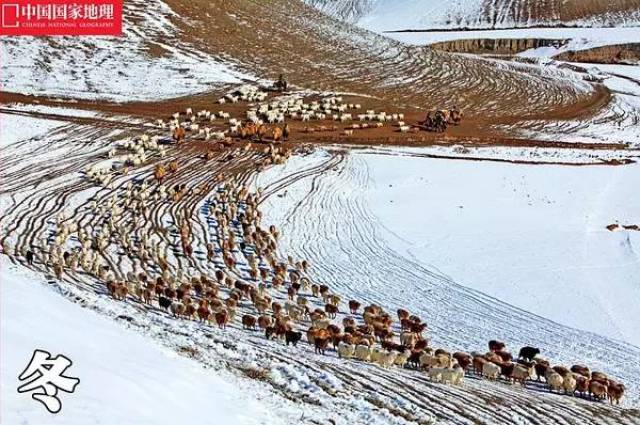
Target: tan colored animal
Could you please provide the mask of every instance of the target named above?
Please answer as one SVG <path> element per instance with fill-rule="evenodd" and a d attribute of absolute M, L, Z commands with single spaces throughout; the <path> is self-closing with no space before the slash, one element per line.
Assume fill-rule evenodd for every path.
<path fill-rule="evenodd" d="M 274 142 L 279 142 L 281 139 L 283 135 L 283 132 L 281 128 L 276 126 L 272 131 L 272 138 Z"/>
<path fill-rule="evenodd" d="M 607 397 L 608 391 L 608 387 L 604 383 L 592 379 L 589 384 L 589 394 L 597 399 L 603 399 Z"/>
<path fill-rule="evenodd" d="M 511 373 L 510 378 L 515 382 L 520 382 L 524 386 L 527 380 L 532 378 L 535 372 L 533 367 L 527 367 L 521 364 L 516 364 L 513 369 Z"/>
<path fill-rule="evenodd" d="M 215 315 L 215 320 L 217 324 L 221 329 L 225 329 L 227 324 L 229 321 L 229 315 L 227 311 L 223 310 L 222 311 L 216 312 Z"/>
<path fill-rule="evenodd" d="M 165 167 L 159 164 L 157 164 L 154 168 L 154 178 L 160 182 L 162 182 L 162 181 L 167 174 L 167 171 Z"/>
<path fill-rule="evenodd" d="M 563 390 L 563 380 L 562 376 L 558 373 L 552 370 L 551 371 L 551 372 L 546 375 L 546 379 L 551 391 L 554 391 L 559 392 L 562 388 Z"/>
<path fill-rule="evenodd" d="M 265 329 L 273 324 L 273 321 L 270 317 L 265 315 L 261 315 L 258 319 L 258 324 L 259 328 L 264 330 Z"/>
<path fill-rule="evenodd" d="M 614 404 L 619 405 L 620 401 L 624 395 L 626 389 L 624 385 L 618 382 L 610 381 L 608 389 L 608 393 L 610 404 Z"/>
<path fill-rule="evenodd" d="M 574 395 L 576 389 L 577 383 L 577 382 L 573 374 L 569 374 L 563 378 L 563 386 L 565 393 L 565 394 L 569 394 Z"/>
<path fill-rule="evenodd" d="M 178 143 L 184 139 L 186 135 L 185 129 L 183 127 L 179 126 L 177 128 L 173 130 L 172 137 L 176 142 L 177 143 Z"/>

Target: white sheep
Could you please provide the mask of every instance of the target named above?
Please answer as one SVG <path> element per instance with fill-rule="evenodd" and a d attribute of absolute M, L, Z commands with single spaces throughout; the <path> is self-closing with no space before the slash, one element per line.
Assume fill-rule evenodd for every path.
<path fill-rule="evenodd" d="M 381 348 L 375 347 L 377 348 L 373 348 L 370 352 L 370 358 L 371 362 L 375 363 L 379 363 L 380 358 L 384 352 L 385 351 Z"/>
<path fill-rule="evenodd" d="M 369 347 L 365 345 L 357 345 L 355 349 L 355 357 L 360 360 L 366 362 L 370 361 L 371 352 Z"/>
<path fill-rule="evenodd" d="M 552 372 L 548 374 L 547 373 L 546 379 L 549 386 L 552 391 L 560 392 L 559 391 L 564 388 L 563 387 L 564 381 L 562 376 L 556 372 Z"/>
<path fill-rule="evenodd" d="M 487 379 L 495 380 L 499 377 L 501 370 L 499 366 L 493 363 L 489 362 L 483 364 L 482 370 L 482 374 L 483 376 L 489 378 Z"/>
<path fill-rule="evenodd" d="M 394 364 L 399 367 L 404 368 L 404 367 L 408 360 L 411 355 L 411 351 L 410 350 L 406 350 L 403 352 L 398 354 L 394 360 Z"/>
<path fill-rule="evenodd" d="M 378 361 L 379 366 L 386 369 L 390 368 L 394 363 L 398 353 L 394 351 L 388 351 L 380 354 Z"/>
<path fill-rule="evenodd" d="M 337 351 L 340 358 L 350 359 L 350 358 L 354 357 L 356 348 L 353 344 L 349 344 L 342 342 L 340 342 L 338 346 L 338 350 Z"/>
<path fill-rule="evenodd" d="M 447 369 L 435 367 L 428 370 L 427 375 L 429 379 L 435 382 L 440 382 L 442 378 L 442 373 Z"/>

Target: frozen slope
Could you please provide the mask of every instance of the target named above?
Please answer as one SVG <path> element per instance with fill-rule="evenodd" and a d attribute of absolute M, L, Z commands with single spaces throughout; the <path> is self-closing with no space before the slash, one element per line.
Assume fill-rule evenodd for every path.
<path fill-rule="evenodd" d="M 445 0 L 305 0 L 310 4 L 336 18 L 355 23 L 363 27 L 377 32 L 410 29 L 453 28 L 497 28 L 568 25 L 573 26 L 627 26 L 636 25 L 640 17 L 640 3 L 636 0 L 619 0 L 614 2 L 606 0 L 458 0 L 451 1 Z"/>
<path fill-rule="evenodd" d="M 169 6 L 160 0 L 148 1 L 128 1 L 124 3 L 123 36 L 113 37 L 3 37 L 0 41 L 0 55 L 3 59 L 0 76 L 0 91 L 54 95 L 69 97 L 123 101 L 149 100 L 190 94 L 207 90 L 225 83 L 236 83 L 248 76 L 235 70 L 232 63 L 202 52 L 197 46 L 181 41 L 181 31 L 172 23 L 179 18 Z"/>
<path fill-rule="evenodd" d="M 47 423 L 82 424 L 163 424 L 188 422 L 195 418 L 201 424 L 276 424 L 285 422 L 249 393 L 244 393 L 231 377 L 222 378 L 218 373 L 156 344 L 150 339 L 125 328 L 108 318 L 97 314 L 70 302 L 38 281 L 43 279 L 30 272 L 18 271 L 3 256 L 2 265 L 1 307 L 2 407 L 1 415 L 3 423 L 38 425 Z M 65 375 L 80 378 L 80 383 L 73 394 L 60 392 L 62 411 L 54 416 L 27 394 L 19 394 L 16 390 L 19 384 L 17 378 L 26 366 L 35 348 L 47 350 L 53 355 L 63 354 L 74 362 Z"/>
<path fill-rule="evenodd" d="M 488 339 L 507 339 L 512 347 L 531 345 L 540 347 L 544 355 L 566 364 L 582 362 L 634 381 L 638 371 L 638 335 L 630 318 L 637 314 L 638 284 L 638 261 L 633 251 L 638 235 L 610 234 L 602 227 L 609 221 L 631 219 L 634 208 L 624 182 L 636 178 L 638 168 L 592 168 L 568 168 L 513 166 L 501 171 L 496 164 L 377 156 L 356 153 L 333 153 L 343 159 L 331 172 L 295 181 L 280 198 L 270 198 L 265 209 L 267 220 L 283 227 L 282 247 L 311 260 L 318 280 L 338 289 L 348 297 L 382 304 L 393 310 L 402 306 L 427 318 L 435 344 L 474 350 L 485 346 Z M 280 176 L 266 174 L 258 184 L 268 189 Z M 296 175 L 293 163 L 280 173 Z M 629 175 L 606 176 L 606 170 Z M 597 184 L 591 194 L 589 184 Z M 574 189 L 570 182 L 583 187 Z M 616 342 L 623 338 L 632 343 Z"/>

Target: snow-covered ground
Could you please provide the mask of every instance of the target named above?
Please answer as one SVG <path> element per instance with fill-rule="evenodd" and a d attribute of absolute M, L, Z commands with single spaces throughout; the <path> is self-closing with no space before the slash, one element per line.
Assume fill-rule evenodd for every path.
<path fill-rule="evenodd" d="M 266 403 L 243 389 L 235 377 L 203 367 L 200 363 L 177 354 L 174 350 L 168 349 L 110 319 L 72 303 L 47 286 L 42 277 L 14 266 L 3 256 L 0 264 L 2 269 L 1 300 L 2 317 L 1 324 L 2 392 L 1 415 L 3 423 L 37 425 L 50 423 L 71 424 L 164 424 L 197 421 L 204 424 L 269 424 L 286 423 L 284 418 L 277 416 Z M 73 362 L 64 375 L 80 378 L 80 382 L 73 394 L 59 392 L 63 410 L 54 416 L 27 393 L 18 394 L 18 377 L 27 365 L 35 349 L 47 350 L 52 356 L 63 354 Z"/>
<path fill-rule="evenodd" d="M 531 121 L 518 123 L 518 127 L 504 127 L 509 131 L 515 132 L 527 137 L 532 137 L 543 140 L 570 142 L 604 143 L 621 143 L 637 149 L 640 145 L 640 128 L 637 124 L 640 120 L 640 83 L 637 66 L 625 65 L 574 64 L 586 70 L 588 74 L 601 80 L 604 85 L 611 91 L 612 95 L 609 104 L 594 116 L 585 119 L 557 121 Z M 538 60 L 543 66 L 554 67 L 563 66 L 562 62 L 541 58 Z M 529 127 L 523 131 L 520 126 Z"/>
<path fill-rule="evenodd" d="M 301 182 L 296 193 L 292 187 L 284 199 L 289 199 L 292 208 L 265 208 L 268 219 L 284 226 L 290 248 L 323 261 L 356 262 L 357 256 L 341 244 L 343 237 L 355 237 L 354 219 L 367 232 L 367 240 L 357 242 L 372 256 L 407 261 L 407 267 L 414 263 L 448 276 L 457 283 L 561 324 L 598 333 L 604 336 L 640 345 L 640 333 L 630 317 L 640 314 L 637 301 L 640 297 L 640 261 L 637 254 L 640 238 L 639 232 L 610 232 L 604 227 L 610 223 L 633 224 L 640 222 L 640 207 L 631 182 L 640 180 L 640 166 L 592 167 L 535 166 L 443 160 L 419 157 L 378 155 L 369 151 L 352 151 L 336 171 L 313 182 L 313 189 Z M 360 295 L 365 292 L 374 297 L 388 297 L 387 301 L 418 308 L 422 300 L 416 294 L 433 291 L 430 284 L 417 280 L 405 282 L 382 266 L 378 274 L 359 276 L 357 266 L 351 275 L 336 279 Z M 298 215 L 316 217 L 308 227 L 294 217 Z M 312 190 L 315 201 L 304 199 L 307 190 Z M 379 279 L 394 282 L 386 291 Z M 321 206 L 323 211 L 309 212 L 310 205 Z M 330 263 L 325 270 L 329 273 L 337 267 Z M 383 245 L 389 252 L 375 249 Z"/>
<path fill-rule="evenodd" d="M 446 41 L 465 39 L 517 39 L 532 38 L 570 41 L 559 48 L 548 47 L 531 50 L 527 55 L 537 52 L 538 56 L 543 55 L 549 57 L 570 50 L 581 50 L 608 45 L 640 42 L 640 27 L 620 27 L 618 28 L 531 28 L 500 30 L 456 31 L 412 32 L 397 32 L 385 33 L 385 35 L 407 44 L 414 45 L 426 45 Z"/>
<path fill-rule="evenodd" d="M 640 234 L 636 232 L 610 232 L 604 227 L 612 222 L 629 223 L 640 222 L 640 200 L 633 196 L 633 185 L 625 182 L 640 181 L 640 166 L 571 168 L 556 166 L 535 166 L 447 161 L 395 156 L 381 158 L 375 155 L 357 154 L 355 164 L 366 168 L 371 184 L 364 195 L 380 225 L 388 230 L 387 239 L 392 247 L 424 264 L 434 266 L 457 282 L 562 324 L 592 331 L 640 345 L 640 330 L 626 319 L 640 314 L 640 259 L 637 253 L 640 248 Z"/>
<path fill-rule="evenodd" d="M 65 124 L 59 121 L 42 119 L 33 119 L 35 118 L 11 114 L 0 114 L 0 146 L 6 146 L 15 142 L 32 138 L 46 133 Z"/>
<path fill-rule="evenodd" d="M 640 18 L 640 11 L 630 9 L 625 13 L 615 13 L 607 12 L 584 19 L 571 21 L 561 21 L 562 10 L 536 10 L 534 2 L 520 1 L 494 0 L 490 2 L 483 0 L 314 0 L 304 0 L 309 4 L 332 16 L 352 23 L 375 32 L 412 29 L 493 28 L 528 27 L 538 25 L 562 25 L 583 27 L 606 26 L 636 26 Z M 560 4 L 560 8 L 574 8 L 581 1 L 575 1 L 575 5 L 566 1 Z M 548 2 L 547 8 L 554 6 L 552 2 Z M 535 14 L 543 15 L 537 18 Z"/>
<path fill-rule="evenodd" d="M 158 99 L 201 92 L 221 83 L 235 83 L 248 76 L 237 71 L 232 64 L 206 54 L 179 40 L 179 31 L 171 21 L 177 17 L 167 4 L 159 0 L 147 1 L 126 1 L 124 8 L 124 35 L 120 37 L 56 37 L 52 38 L 32 37 L 0 38 L 0 56 L 2 60 L 2 72 L 0 76 L 0 89 L 12 92 L 55 95 L 79 98 L 95 98 L 122 101 Z"/>

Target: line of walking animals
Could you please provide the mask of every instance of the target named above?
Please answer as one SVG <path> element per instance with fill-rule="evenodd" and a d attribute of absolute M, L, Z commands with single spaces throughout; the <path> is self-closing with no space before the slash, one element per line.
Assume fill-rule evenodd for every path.
<path fill-rule="evenodd" d="M 420 318 L 403 309 L 397 310 L 400 332 L 396 343 L 392 317 L 378 305 L 369 305 L 362 309 L 362 323 L 356 319 L 362 304 L 355 300 L 348 301 L 349 315 L 342 320 L 342 327 L 332 322 L 340 311 L 341 297 L 331 293 L 328 286 L 313 284 L 303 275 L 310 267 L 306 261 L 294 263 L 290 256 L 287 263 L 273 263 L 274 273 L 271 288 L 283 290 L 288 274 L 287 299 L 284 305 L 272 299 L 266 283 L 268 272 L 251 265 L 251 277 L 258 285 L 229 278 L 221 269 L 215 271 L 215 282 L 204 275 L 174 289 L 167 286 L 160 277 L 156 282 L 148 282 L 140 297 L 151 305 L 155 293 L 159 306 L 177 317 L 196 319 L 211 324 L 215 322 L 223 330 L 234 320 L 238 309 L 244 299 L 258 314 L 243 314 L 240 320 L 243 329 L 253 331 L 261 329 L 267 339 L 280 340 L 287 345 L 295 346 L 303 339 L 303 332 L 295 330 L 305 322 L 311 322 L 306 331 L 307 342 L 314 347 L 315 353 L 324 355 L 332 347 L 340 358 L 375 363 L 384 368 L 395 366 L 425 371 L 431 381 L 461 385 L 465 375 L 471 374 L 494 381 L 501 379 L 526 386 L 529 380 L 544 381 L 551 392 L 583 396 L 595 400 L 609 399 L 611 404 L 619 404 L 625 392 L 625 386 L 601 372 L 591 371 L 589 367 L 577 364 L 568 368 L 561 365 L 551 366 L 550 362 L 540 357 L 540 350 L 531 346 L 522 347 L 516 360 L 501 341 L 489 341 L 489 352 L 450 352 L 428 346 L 428 339 L 423 336 L 428 326 Z M 115 298 L 124 299 L 126 292 L 119 294 L 117 285 L 112 283 L 108 290 Z M 222 284 L 230 289 L 228 298 L 223 301 L 217 298 Z M 325 307 L 312 309 L 310 299 L 321 300 Z M 278 233 L 272 225 L 264 238 Z M 213 247 L 207 246 L 208 256 L 213 259 Z M 200 299 L 198 307 L 191 303 L 191 297 Z M 225 257 L 227 267 L 234 267 L 233 261 Z M 146 282 L 145 275 L 140 275 L 141 280 Z"/>

